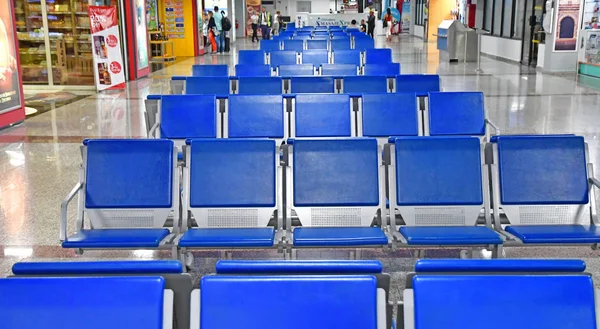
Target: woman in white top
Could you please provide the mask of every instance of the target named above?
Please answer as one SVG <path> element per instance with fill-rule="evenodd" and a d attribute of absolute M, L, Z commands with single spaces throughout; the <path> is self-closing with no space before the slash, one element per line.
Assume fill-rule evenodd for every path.
<path fill-rule="evenodd" d="M 254 12 L 250 17 L 251 21 L 252 35 L 252 42 L 254 42 L 255 38 L 257 43 L 259 40 L 257 35 L 258 23 L 258 19 L 259 19 L 258 15 Z"/>
<path fill-rule="evenodd" d="M 276 13 L 274 16 L 274 20 L 272 26 L 273 31 L 272 32 L 273 35 L 277 35 L 279 34 L 280 24 L 280 11 L 276 11 Z"/>

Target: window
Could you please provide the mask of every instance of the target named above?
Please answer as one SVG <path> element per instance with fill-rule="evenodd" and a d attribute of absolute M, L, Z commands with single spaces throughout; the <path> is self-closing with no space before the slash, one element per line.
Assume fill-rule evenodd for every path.
<path fill-rule="evenodd" d="M 492 29 L 493 13 L 493 4 L 495 0 L 485 0 L 484 5 L 485 6 L 484 11 L 484 22 L 483 29 L 491 33 Z"/>
<path fill-rule="evenodd" d="M 484 0 L 484 8 L 483 29 L 491 33 L 490 35 L 508 38 L 521 38 L 525 19 L 524 8 L 518 8 L 523 6 L 523 0 Z"/>

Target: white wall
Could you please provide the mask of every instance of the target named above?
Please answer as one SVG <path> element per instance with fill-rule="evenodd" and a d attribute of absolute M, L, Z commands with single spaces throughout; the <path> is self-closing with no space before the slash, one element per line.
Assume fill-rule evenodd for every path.
<path fill-rule="evenodd" d="M 311 13 L 329 13 L 330 5 L 330 0 L 311 0 Z M 292 17 L 292 22 L 296 14 L 296 10 L 297 6 L 296 4 L 297 0 L 288 0 L 288 15 Z M 338 5 L 341 5 L 343 3 L 342 0 L 338 0 Z M 280 0 L 275 0 L 278 2 Z"/>
<path fill-rule="evenodd" d="M 481 37 L 481 52 L 490 55 L 499 57 L 513 61 L 520 62 L 521 56 L 522 40 L 517 40 L 498 37 L 483 35 Z"/>

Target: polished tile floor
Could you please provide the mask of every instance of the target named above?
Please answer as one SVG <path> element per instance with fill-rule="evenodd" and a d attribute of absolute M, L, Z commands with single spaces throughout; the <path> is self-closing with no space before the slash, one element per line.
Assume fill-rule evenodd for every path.
<path fill-rule="evenodd" d="M 146 135 L 143 111 L 145 95 L 167 93 L 169 78 L 174 75 L 189 75 L 192 64 L 229 64 L 233 75 L 233 66 L 237 61 L 236 50 L 257 48 L 257 44 L 239 39 L 233 46 L 233 53 L 225 55 L 208 55 L 188 59 L 154 73 L 150 77 L 128 84 L 126 91 L 97 94 L 28 119 L 24 124 L 0 132 L 0 275 L 9 275 L 11 266 L 17 261 L 58 259 L 79 260 L 94 258 L 168 258 L 168 254 L 142 250 L 121 252 L 87 252 L 81 257 L 70 250 L 63 250 L 59 245 L 59 217 L 61 201 L 77 181 L 77 170 L 80 163 L 79 147 L 82 139 L 102 137 L 129 138 L 142 138 Z M 500 128 L 502 133 L 571 133 L 583 135 L 589 143 L 592 161 L 600 166 L 600 145 L 597 140 L 600 133 L 600 90 L 589 87 L 580 82 L 575 74 L 548 75 L 529 68 L 488 58 L 482 58 L 483 74 L 475 73 L 476 64 L 451 64 L 439 61 L 434 42 L 427 44 L 416 38 L 404 36 L 387 44 L 381 36 L 377 41 L 377 47 L 390 46 L 393 50 L 394 61 L 402 63 L 402 73 L 436 73 L 441 76 L 443 91 L 481 91 L 485 92 L 488 115 Z M 526 248 L 505 250 L 508 257 L 579 257 L 585 259 L 591 272 L 600 275 L 600 252 L 584 247 L 565 248 Z M 405 273 L 411 269 L 415 260 L 415 254 L 404 250 L 395 252 L 366 250 L 362 254 L 362 258 L 378 258 L 384 262 L 386 271 L 391 272 L 396 282 L 402 282 Z M 194 266 L 198 273 L 211 273 L 221 253 L 208 251 L 196 254 Z M 298 258 L 349 258 L 349 251 L 318 251 L 298 251 Z M 232 254 L 234 258 L 282 258 L 277 252 L 238 251 Z M 458 256 L 457 250 L 432 250 L 427 252 L 428 257 Z M 72 231 L 74 218 L 72 213 L 69 222 Z M 399 297 L 399 289 L 393 296 Z"/>

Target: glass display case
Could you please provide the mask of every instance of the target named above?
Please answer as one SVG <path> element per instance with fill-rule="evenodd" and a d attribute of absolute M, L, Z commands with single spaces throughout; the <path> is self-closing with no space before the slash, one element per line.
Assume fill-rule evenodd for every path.
<path fill-rule="evenodd" d="M 583 29 L 580 33 L 582 40 L 578 55 L 579 64 L 578 70 L 580 74 L 582 74 L 600 78 L 600 29 Z"/>

